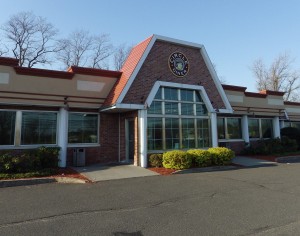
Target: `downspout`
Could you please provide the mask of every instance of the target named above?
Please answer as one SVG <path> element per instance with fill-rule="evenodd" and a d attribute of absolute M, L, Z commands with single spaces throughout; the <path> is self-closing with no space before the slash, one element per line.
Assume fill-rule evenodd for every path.
<path fill-rule="evenodd" d="M 119 115 L 119 129 L 118 127 L 119 131 L 118 143 L 119 141 L 118 148 L 118 162 L 121 162 L 121 158 L 120 154 L 121 150 L 120 151 L 121 147 L 121 143 L 120 145 L 121 138 L 120 131 L 121 130 L 120 127 L 120 122 L 121 124 L 120 119 L 120 112 Z"/>

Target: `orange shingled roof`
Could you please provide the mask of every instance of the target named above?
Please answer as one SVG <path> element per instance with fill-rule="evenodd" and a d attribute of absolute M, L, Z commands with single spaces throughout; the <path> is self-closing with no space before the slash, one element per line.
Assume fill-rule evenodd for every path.
<path fill-rule="evenodd" d="M 120 79 L 116 81 L 115 85 L 114 86 L 107 97 L 104 103 L 104 106 L 109 106 L 115 104 L 120 95 L 125 87 L 130 77 L 134 71 L 136 67 L 144 53 L 151 40 L 153 36 L 151 36 L 139 44 L 134 47 L 130 53 L 121 70 L 122 74 Z"/>

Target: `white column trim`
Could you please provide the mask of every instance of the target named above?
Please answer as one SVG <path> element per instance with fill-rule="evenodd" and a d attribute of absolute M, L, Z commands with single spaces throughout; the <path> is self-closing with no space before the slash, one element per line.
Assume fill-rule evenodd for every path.
<path fill-rule="evenodd" d="M 140 166 L 146 168 L 147 166 L 147 110 L 138 110 L 138 124 L 139 132 L 138 137 L 139 135 L 139 152 Z"/>
<path fill-rule="evenodd" d="M 250 141 L 249 136 L 249 132 L 248 117 L 247 115 L 243 115 L 242 118 L 242 138 L 244 139 L 245 143 L 249 143 Z"/>
<path fill-rule="evenodd" d="M 59 167 L 66 167 L 67 157 L 67 153 L 68 135 L 68 111 L 64 108 L 60 108 L 59 112 L 58 121 L 58 145 L 60 148 L 59 159 Z"/>
<path fill-rule="evenodd" d="M 210 117 L 211 121 L 211 129 L 212 143 L 212 147 L 218 147 L 218 139 L 217 124 L 217 114 L 215 113 L 211 113 Z"/>
<path fill-rule="evenodd" d="M 273 120 L 273 137 L 276 138 L 280 138 L 280 128 L 279 117 L 274 117 Z"/>

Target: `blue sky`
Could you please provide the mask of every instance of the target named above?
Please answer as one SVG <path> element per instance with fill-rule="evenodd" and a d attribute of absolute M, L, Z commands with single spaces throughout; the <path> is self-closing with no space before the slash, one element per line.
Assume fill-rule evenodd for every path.
<path fill-rule="evenodd" d="M 249 69 L 255 59 L 261 58 L 268 64 L 281 53 L 288 52 L 295 60 L 294 69 L 300 68 L 300 1 L 296 0 L 184 0 L 84 0 L 0 0 L 1 9 L 0 22 L 1 26 L 12 15 L 21 11 L 33 11 L 34 14 L 44 17 L 60 30 L 60 36 L 66 36 L 72 31 L 78 29 L 85 29 L 96 34 L 105 33 L 109 34 L 112 42 L 116 46 L 123 43 L 130 45 L 138 43 L 153 34 L 159 34 L 165 36 L 192 42 L 204 45 L 212 62 L 216 65 L 217 74 L 229 84 L 248 87 L 248 91 L 255 91 L 255 79 Z"/>

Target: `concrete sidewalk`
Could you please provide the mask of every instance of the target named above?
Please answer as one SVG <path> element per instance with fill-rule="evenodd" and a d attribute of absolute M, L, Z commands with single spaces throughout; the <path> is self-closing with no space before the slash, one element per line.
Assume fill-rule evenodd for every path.
<path fill-rule="evenodd" d="M 268 161 L 260 159 L 246 157 L 240 156 L 236 156 L 236 157 L 232 159 L 232 163 L 242 166 L 247 167 L 264 166 L 276 166 L 279 164 L 276 162 Z"/>
<path fill-rule="evenodd" d="M 132 165 L 133 164 L 115 164 L 109 165 L 98 164 L 89 166 L 81 167 L 71 167 L 75 170 L 81 174 L 85 176 L 93 182 L 108 180 L 122 179 L 129 178 L 139 177 L 152 176 L 159 175 L 159 174 L 144 168 Z"/>

